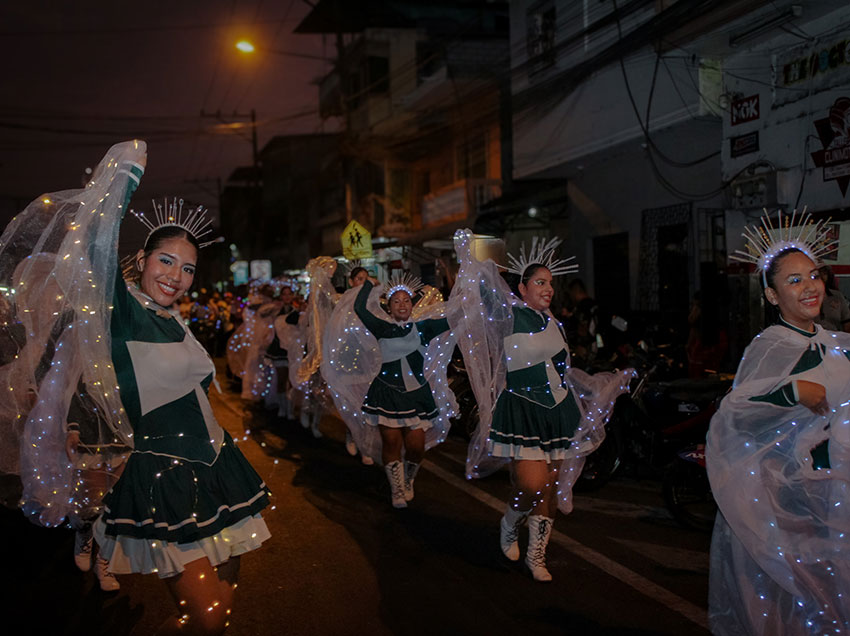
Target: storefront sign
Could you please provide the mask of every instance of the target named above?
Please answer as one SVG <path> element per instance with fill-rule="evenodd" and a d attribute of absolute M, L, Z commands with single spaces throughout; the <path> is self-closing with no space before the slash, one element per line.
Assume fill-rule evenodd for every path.
<path fill-rule="evenodd" d="M 822 168 L 824 181 L 836 181 L 844 197 L 850 184 L 850 134 L 850 97 L 839 97 L 828 111 L 828 116 L 814 122 L 819 137 L 823 148 L 810 154 L 816 166 Z"/>
<path fill-rule="evenodd" d="M 733 101 L 731 105 L 731 125 L 736 125 L 755 120 L 759 118 L 759 94 L 754 95 Z"/>
<path fill-rule="evenodd" d="M 271 279 L 272 273 L 272 264 L 270 260 L 264 259 L 250 260 L 250 275 L 252 279 L 261 280 L 267 280 Z"/>
<path fill-rule="evenodd" d="M 352 220 L 345 229 L 341 236 L 341 240 L 343 251 L 343 255 L 350 260 L 354 260 L 370 258 L 373 254 L 371 238 L 371 233 L 355 220 Z"/>
<path fill-rule="evenodd" d="M 232 273 L 234 286 L 238 286 L 249 283 L 249 261 L 239 260 L 231 264 L 230 269 Z"/>
<path fill-rule="evenodd" d="M 730 138 L 730 156 L 733 158 L 758 151 L 759 149 L 759 131 L 753 131 L 753 132 L 743 135 Z"/>
<path fill-rule="evenodd" d="M 814 45 L 807 43 L 779 54 L 772 66 L 772 72 L 777 89 L 788 88 L 793 90 L 777 90 L 773 100 L 773 107 L 791 103 L 804 99 L 810 95 L 826 89 L 847 85 L 850 80 L 850 37 L 836 41 L 828 42 L 822 46 Z"/>
<path fill-rule="evenodd" d="M 782 64 L 781 71 L 782 85 L 788 86 L 811 79 L 819 75 L 824 75 L 844 66 L 850 65 L 850 38 L 832 43 L 819 50 L 813 51 L 809 54 L 786 61 Z"/>

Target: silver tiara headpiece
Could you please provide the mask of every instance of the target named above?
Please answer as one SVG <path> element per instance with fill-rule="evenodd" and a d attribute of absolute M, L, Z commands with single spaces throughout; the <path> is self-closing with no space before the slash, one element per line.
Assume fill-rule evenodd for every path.
<path fill-rule="evenodd" d="M 223 241 L 223 237 L 201 242 L 202 237 L 212 232 L 212 220 L 206 218 L 207 209 L 200 205 L 194 208 L 187 207 L 184 213 L 184 200 L 174 197 L 170 203 L 166 197 L 163 204 L 152 201 L 155 219 L 153 220 L 147 217 L 144 212 L 131 211 L 149 230 L 146 242 L 154 232 L 163 227 L 170 226 L 181 228 L 193 236 L 201 248 Z"/>
<path fill-rule="evenodd" d="M 766 208 L 761 219 L 761 226 L 747 226 L 742 236 L 747 240 L 747 250 L 736 250 L 729 258 L 742 262 L 754 263 L 760 271 L 763 283 L 767 286 L 766 273 L 772 261 L 781 253 L 789 249 L 798 249 L 809 257 L 815 264 L 819 264 L 823 256 L 837 249 L 837 240 L 830 239 L 829 220 L 814 222 L 805 208 L 799 217 L 795 209 L 790 216 L 778 211 L 777 227 L 773 226 Z"/>
<path fill-rule="evenodd" d="M 397 291 L 406 291 L 411 298 L 423 287 L 421 279 L 406 272 L 400 274 L 396 271 L 389 279 L 385 286 L 386 299 L 390 299 Z"/>
<path fill-rule="evenodd" d="M 362 266 L 360 259 L 354 259 L 352 260 L 348 260 L 344 265 L 344 270 L 347 275 L 350 275 L 352 271 Z"/>
<path fill-rule="evenodd" d="M 521 246 L 519 258 L 508 253 L 508 260 L 509 266 L 505 269 L 509 272 L 517 274 L 522 277 L 529 266 L 535 264 L 541 265 L 547 268 L 552 276 L 576 273 L 579 269 L 577 264 L 569 262 L 575 260 L 575 255 L 562 259 L 556 258 L 556 248 L 563 242 L 556 237 L 546 241 L 538 237 L 534 237 L 528 254 L 526 254 L 524 242 Z"/>

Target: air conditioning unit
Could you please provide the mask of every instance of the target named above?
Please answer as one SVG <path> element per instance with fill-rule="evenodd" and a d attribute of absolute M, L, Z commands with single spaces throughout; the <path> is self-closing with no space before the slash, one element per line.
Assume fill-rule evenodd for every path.
<path fill-rule="evenodd" d="M 730 185 L 731 209 L 749 209 L 770 208 L 783 205 L 778 199 L 777 172 L 771 171 L 751 175 L 745 174 L 734 179 Z"/>

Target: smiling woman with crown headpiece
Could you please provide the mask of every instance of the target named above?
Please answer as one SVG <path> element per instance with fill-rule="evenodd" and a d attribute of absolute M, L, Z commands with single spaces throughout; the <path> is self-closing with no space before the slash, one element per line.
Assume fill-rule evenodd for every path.
<path fill-rule="evenodd" d="M 578 270 L 571 257 L 560 258 L 557 251 L 561 240 L 534 238 L 528 252 L 523 244 L 518 256 L 510 255 L 507 271 L 517 279 L 515 290 L 509 289 L 492 261 L 478 262 L 471 254 L 472 233 L 458 230 L 454 241 L 461 268 L 453 291 L 465 299 L 458 337 L 478 404 L 480 420 L 468 450 L 467 473 L 469 477 L 485 476 L 509 460 L 512 473 L 512 492 L 500 523 L 500 546 L 505 556 L 512 561 L 520 560 L 519 535 L 523 524 L 528 521 L 529 537 L 525 563 L 536 581 L 552 581 L 545 556 L 557 508 L 570 512 L 572 485 L 580 473 L 586 456 L 604 440 L 604 426 L 617 396 L 627 389 L 632 370 L 590 376 L 570 366 L 570 355 L 563 327 L 549 310 L 554 297 L 553 277 Z"/>
<path fill-rule="evenodd" d="M 187 623 L 194 633 L 219 634 L 229 621 L 241 554 L 258 548 L 270 535 L 259 512 L 269 503 L 266 486 L 215 419 L 206 393 L 216 373 L 212 360 L 181 319 L 174 304 L 192 285 L 200 252 L 211 229 L 204 210 L 176 199 L 155 205 L 152 217 L 136 214 L 149 230 L 145 243 L 133 259 L 130 285 L 120 275 L 115 249 L 121 220 L 144 171 L 147 150 L 144 142 L 136 141 L 113 145 L 84 189 L 48 194 L 29 205 L 3 235 L 19 250 L 27 239 L 36 251 L 48 244 L 56 250 L 48 272 L 38 277 L 50 283 L 54 301 L 49 310 L 70 316 L 54 349 L 49 386 L 35 384 L 39 409 L 51 404 L 52 418 L 32 418 L 22 440 L 24 508 L 33 521 L 51 525 L 61 522 L 62 516 L 91 506 L 64 452 L 74 457 L 85 443 L 66 420 L 68 402 L 78 386 L 88 387 L 84 412 L 67 418 L 97 418 L 109 434 L 131 449 L 122 474 L 102 500 L 102 512 L 93 529 L 100 550 L 94 566 L 103 589 L 117 589 L 114 574 L 155 573 L 166 581 L 175 601 L 176 615 L 161 627 L 168 633 L 185 631 Z M 76 561 L 83 570 L 91 566 L 83 557 L 92 554 L 91 539 L 83 536 Z M 0 269 L 9 261 L 10 252 L 0 247 Z M 24 266 L 21 281 L 25 286 L 34 280 Z M 47 309 L 36 306 L 26 310 L 36 314 Z"/>
<path fill-rule="evenodd" d="M 709 620 L 714 634 L 807 634 L 846 633 L 850 628 L 850 607 L 844 599 L 850 589 L 848 488 L 850 471 L 850 334 L 827 331 L 816 324 L 825 290 L 818 271 L 820 258 L 836 248 L 829 236 L 828 222 L 814 222 L 808 214 L 779 214 L 776 227 L 766 212 L 760 228 L 746 229 L 748 248 L 732 257 L 755 265 L 767 301 L 777 313 L 775 324 L 767 327 L 748 346 L 739 365 L 732 391 L 724 398 L 710 425 L 706 448 L 707 471 L 718 508 L 711 549 Z"/>
<path fill-rule="evenodd" d="M 395 508 L 406 508 L 414 496 L 413 483 L 426 450 L 443 441 L 448 431 L 450 418 L 456 411 L 456 402 L 446 380 L 446 369 L 455 342 L 449 323 L 450 308 L 458 304 L 454 297 L 444 304 L 439 293 L 432 288 L 423 289 L 422 281 L 408 273 L 395 272 L 382 288 L 373 277 L 346 292 L 337 304 L 326 333 L 322 361 L 322 373 L 330 388 L 339 412 L 353 436 L 353 441 L 364 456 L 382 462 L 390 486 L 391 502 Z M 383 295 L 386 300 L 387 310 L 381 308 L 379 298 Z M 351 279 L 353 284 L 359 271 L 355 268 Z"/>

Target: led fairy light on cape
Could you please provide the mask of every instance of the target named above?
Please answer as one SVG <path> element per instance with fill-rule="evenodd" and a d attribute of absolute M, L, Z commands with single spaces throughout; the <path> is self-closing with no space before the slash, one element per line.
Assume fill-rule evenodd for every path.
<path fill-rule="evenodd" d="M 528 266 L 535 265 L 541 265 L 547 268 L 552 276 L 577 273 L 579 268 L 577 264 L 569 262 L 575 260 L 575 256 L 560 259 L 556 258 L 556 250 L 562 242 L 557 236 L 547 241 L 539 237 L 533 237 L 531 247 L 527 255 L 524 242 L 520 248 L 519 258 L 508 253 L 508 264 L 507 271 L 523 277 Z"/>
<path fill-rule="evenodd" d="M 386 299 L 390 299 L 397 291 L 405 291 L 412 299 L 423 286 L 421 279 L 406 272 L 399 274 L 396 271 L 389 279 L 385 286 Z"/>
<path fill-rule="evenodd" d="M 777 228 L 773 226 L 767 209 L 761 217 L 761 227 L 757 226 L 746 227 L 742 235 L 747 241 L 747 251 L 737 250 L 729 257 L 735 260 L 755 264 L 760 271 L 763 284 L 767 287 L 766 273 L 772 261 L 780 254 L 789 249 L 798 249 L 811 259 L 815 264 L 819 264 L 822 257 L 836 249 L 838 241 L 829 239 L 829 220 L 814 222 L 805 208 L 798 218 L 796 209 L 790 216 L 778 210 Z M 800 221 L 795 227 L 795 220 Z"/>
<path fill-rule="evenodd" d="M 143 211 L 139 213 L 131 209 L 132 213 L 150 230 L 146 239 L 145 243 L 155 231 L 163 227 L 170 226 L 181 228 L 193 236 L 202 248 L 223 241 L 223 237 L 203 242 L 199 241 L 202 237 L 212 232 L 212 220 L 206 218 L 207 209 L 200 205 L 194 208 L 189 208 L 184 212 L 184 200 L 175 198 L 169 203 L 167 197 L 162 205 L 152 200 L 155 218 L 155 222 L 148 218 Z"/>

